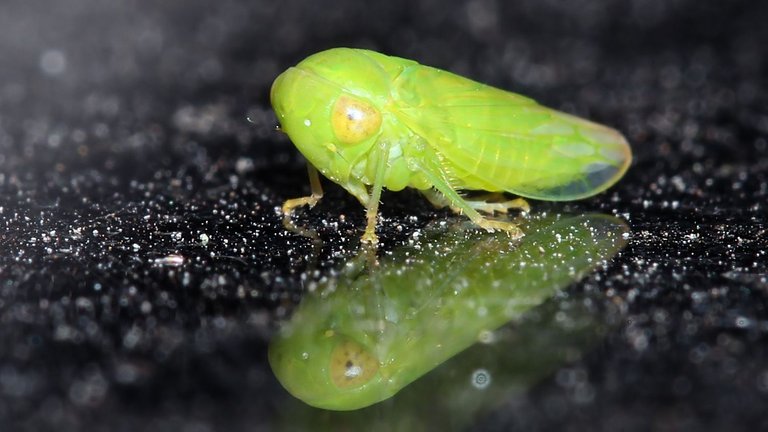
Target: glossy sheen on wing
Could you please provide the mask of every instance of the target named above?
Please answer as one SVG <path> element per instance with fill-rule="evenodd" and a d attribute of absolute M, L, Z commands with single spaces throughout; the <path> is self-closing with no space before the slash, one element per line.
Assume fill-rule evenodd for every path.
<path fill-rule="evenodd" d="M 615 130 L 539 105 L 533 100 L 430 67 L 418 65 L 409 67 L 396 82 L 398 101 L 396 115 L 416 133 L 425 139 L 440 157 L 442 166 L 456 189 L 463 189 L 510 192 L 526 197 L 545 200 L 573 200 L 597 194 L 614 184 L 626 171 L 631 160 L 631 152 L 625 138 Z"/>

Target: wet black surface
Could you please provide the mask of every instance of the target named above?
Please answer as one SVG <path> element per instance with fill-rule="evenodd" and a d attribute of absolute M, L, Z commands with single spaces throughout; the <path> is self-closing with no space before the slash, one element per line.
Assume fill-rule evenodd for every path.
<path fill-rule="evenodd" d="M 533 204 L 535 209 L 606 212 L 625 217 L 635 234 L 628 248 L 609 268 L 572 287 L 609 312 L 605 318 L 623 321 L 594 352 L 477 421 L 476 430 L 703 430 L 768 428 L 763 411 L 768 398 L 768 216 L 768 111 L 767 6 L 766 2 L 632 1 L 470 1 L 336 2 L 182 1 L 161 2 L 71 0 L 47 3 L 7 0 L 0 4 L 0 424 L 3 430 L 267 430 L 286 396 L 266 365 L 266 346 L 279 318 L 289 313 L 303 294 L 306 280 L 326 274 L 356 250 L 364 213 L 353 197 L 327 183 L 328 194 L 321 204 L 297 219 L 319 230 L 325 245 L 318 260 L 306 259 L 312 244 L 283 230 L 276 206 L 308 191 L 302 159 L 287 139 L 274 131 L 275 120 L 268 104 L 269 84 L 279 72 L 309 54 L 333 46 L 365 47 L 413 59 L 534 97 L 545 104 L 582 115 L 624 131 L 636 155 L 627 177 L 608 192 L 590 200 L 566 205 Z M 392 249 L 431 220 L 448 216 L 411 192 L 384 194 L 382 250 Z"/>

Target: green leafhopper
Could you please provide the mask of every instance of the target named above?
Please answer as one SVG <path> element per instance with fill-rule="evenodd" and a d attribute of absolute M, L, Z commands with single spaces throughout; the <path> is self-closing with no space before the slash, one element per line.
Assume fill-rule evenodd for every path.
<path fill-rule="evenodd" d="M 523 233 L 513 222 L 489 219 L 479 213 L 505 212 L 509 209 L 529 210 L 524 199 L 494 202 L 466 199 L 461 191 L 507 192 L 526 198 L 554 201 L 576 200 L 594 195 L 608 188 L 623 176 L 631 162 L 631 150 L 625 138 L 616 130 L 561 112 L 541 106 L 531 99 L 409 60 L 362 49 L 336 48 L 314 54 L 279 75 L 271 87 L 271 102 L 284 131 L 309 162 L 312 196 L 285 201 L 283 209 L 288 224 L 294 209 L 305 204 L 313 206 L 323 195 L 316 169 L 356 197 L 367 208 L 367 225 L 362 241 L 376 243 L 375 227 L 382 188 L 397 191 L 410 187 L 419 190 L 433 203 L 464 214 L 477 225 L 489 231 L 501 229 L 518 238 Z"/>

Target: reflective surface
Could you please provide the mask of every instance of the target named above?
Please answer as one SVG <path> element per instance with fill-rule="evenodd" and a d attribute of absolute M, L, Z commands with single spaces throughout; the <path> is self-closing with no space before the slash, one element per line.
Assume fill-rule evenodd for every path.
<path fill-rule="evenodd" d="M 510 324 L 491 332 L 484 332 L 479 335 L 480 340 L 412 382 L 391 398 L 365 408 L 349 411 L 330 411 L 312 407 L 297 399 L 289 397 L 281 399 L 282 411 L 275 426 L 276 430 L 336 430 L 350 428 L 378 431 L 399 430 L 422 431 L 439 430 L 463 430 L 471 427 L 476 419 L 487 417 L 496 410 L 507 410 L 510 404 L 519 404 L 529 390 L 543 379 L 553 375 L 564 382 L 574 382 L 574 388 L 568 392 L 576 399 L 591 398 L 590 389 L 578 381 L 582 372 L 576 365 L 599 345 L 609 328 L 595 317 L 595 308 L 584 306 L 583 298 L 575 297 L 544 302 Z"/>
<path fill-rule="evenodd" d="M 292 394 L 313 406 L 336 410 L 358 409 L 391 397 L 410 383 L 481 339 L 493 340 L 493 331 L 508 321 L 517 319 L 598 265 L 614 256 L 626 243 L 628 228 L 621 220 L 608 216 L 590 215 L 579 217 L 536 217 L 521 226 L 526 234 L 520 241 L 511 241 L 505 233 L 491 233 L 475 230 L 428 229 L 418 240 L 395 250 L 375 265 L 371 265 L 365 254 L 350 262 L 339 276 L 319 285 L 314 292 L 306 297 L 295 314 L 270 345 L 270 363 L 278 378 Z M 450 400 L 461 400 L 457 396 L 442 394 L 430 396 L 424 398 L 444 397 Z M 527 349 L 512 343 L 507 349 L 514 351 Z M 543 328 L 558 323 L 540 323 Z"/>

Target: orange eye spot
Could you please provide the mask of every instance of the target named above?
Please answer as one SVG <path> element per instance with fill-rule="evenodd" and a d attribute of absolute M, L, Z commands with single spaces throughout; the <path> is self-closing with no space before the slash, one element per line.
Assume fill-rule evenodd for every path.
<path fill-rule="evenodd" d="M 377 373 L 379 366 L 377 359 L 362 346 L 354 341 L 348 340 L 342 340 L 332 351 L 330 363 L 330 377 L 333 383 L 339 388 L 356 388 L 366 383 Z"/>
<path fill-rule="evenodd" d="M 348 144 L 356 144 L 370 137 L 379 130 L 382 120 L 381 113 L 373 106 L 367 102 L 344 95 L 342 95 L 337 101 L 334 106 L 331 120 L 334 134 L 341 143 Z"/>

